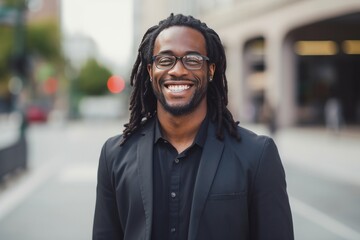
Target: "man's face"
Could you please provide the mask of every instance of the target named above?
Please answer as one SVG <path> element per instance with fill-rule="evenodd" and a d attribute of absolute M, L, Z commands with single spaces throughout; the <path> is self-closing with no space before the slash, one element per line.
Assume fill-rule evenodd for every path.
<path fill-rule="evenodd" d="M 198 107 L 203 100 L 206 104 L 206 96 L 209 76 L 213 76 L 215 69 L 215 64 L 209 64 L 205 59 L 200 69 L 192 70 L 187 69 L 181 60 L 178 60 L 172 68 L 168 69 L 159 69 L 154 63 L 148 65 L 148 70 L 152 83 L 153 91 L 162 107 L 168 112 L 177 116 L 192 112 Z M 162 31 L 157 37 L 155 41 L 153 55 L 173 56 L 180 57 L 191 54 L 207 56 L 205 39 L 202 34 L 198 31 L 189 27 L 179 26 L 173 26 Z M 200 105 L 206 107 L 205 103 Z M 193 62 L 189 60 L 190 65 Z"/>

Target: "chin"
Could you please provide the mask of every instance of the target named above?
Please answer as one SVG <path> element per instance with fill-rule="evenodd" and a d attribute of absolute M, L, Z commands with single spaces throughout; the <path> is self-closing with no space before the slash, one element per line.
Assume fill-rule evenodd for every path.
<path fill-rule="evenodd" d="M 170 106 L 166 104 L 163 106 L 165 110 L 175 116 L 179 116 L 188 114 L 194 111 L 195 110 L 194 106 L 190 104 L 182 106 Z"/>

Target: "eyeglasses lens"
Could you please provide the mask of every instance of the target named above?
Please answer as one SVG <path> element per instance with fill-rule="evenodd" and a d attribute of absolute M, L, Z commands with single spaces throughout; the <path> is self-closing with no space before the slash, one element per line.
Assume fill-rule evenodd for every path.
<path fill-rule="evenodd" d="M 193 54 L 191 55 L 186 55 L 182 57 L 170 56 L 161 55 L 155 56 L 154 62 L 155 62 L 156 67 L 160 69 L 165 70 L 173 68 L 177 61 L 177 60 L 181 60 L 184 66 L 189 70 L 197 70 L 202 68 L 203 62 L 204 61 L 202 56 Z"/>

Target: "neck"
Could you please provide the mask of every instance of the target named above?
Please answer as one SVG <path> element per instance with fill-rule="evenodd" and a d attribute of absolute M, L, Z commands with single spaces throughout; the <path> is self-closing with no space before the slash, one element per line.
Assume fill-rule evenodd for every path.
<path fill-rule="evenodd" d="M 192 144 L 201 125 L 206 116 L 207 108 L 206 99 L 204 99 L 194 111 L 188 114 L 179 116 L 175 116 L 166 111 L 158 101 L 157 110 L 157 116 L 164 136 L 178 151 L 180 153 Z"/>

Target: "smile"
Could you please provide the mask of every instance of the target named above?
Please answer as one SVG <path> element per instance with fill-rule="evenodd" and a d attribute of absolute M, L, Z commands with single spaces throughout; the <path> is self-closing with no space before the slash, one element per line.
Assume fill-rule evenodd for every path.
<path fill-rule="evenodd" d="M 179 92 L 184 91 L 190 88 L 190 85 L 167 85 L 169 86 L 165 86 L 172 92 Z"/>

